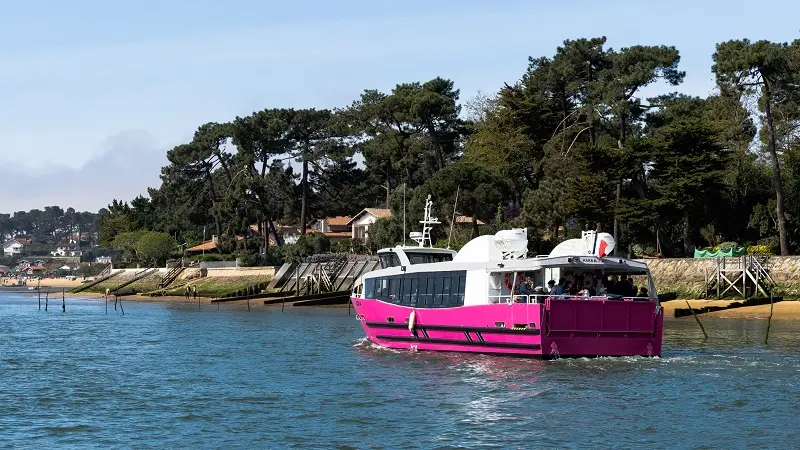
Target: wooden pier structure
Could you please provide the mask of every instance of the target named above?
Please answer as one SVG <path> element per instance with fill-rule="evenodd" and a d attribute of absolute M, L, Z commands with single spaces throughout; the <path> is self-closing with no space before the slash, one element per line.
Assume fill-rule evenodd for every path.
<path fill-rule="evenodd" d="M 770 258 L 766 256 L 747 255 L 733 258 L 725 257 L 715 258 L 715 266 L 713 270 L 707 271 L 705 275 L 706 293 L 706 299 L 715 295 L 718 300 L 728 295 L 740 297 L 744 299 L 755 297 L 769 297 L 775 287 L 775 282 L 770 273 Z"/>

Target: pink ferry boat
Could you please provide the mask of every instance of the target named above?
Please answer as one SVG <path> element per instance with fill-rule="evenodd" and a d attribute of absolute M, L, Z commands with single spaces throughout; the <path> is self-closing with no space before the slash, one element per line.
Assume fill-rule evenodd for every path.
<path fill-rule="evenodd" d="M 614 238 L 606 233 L 584 232 L 582 238 L 563 241 L 549 255 L 527 256 L 527 230 L 515 229 L 475 238 L 458 251 L 430 247 L 430 225 L 440 222 L 431 218 L 429 198 L 422 233 L 410 233 L 419 246 L 400 246 L 379 250 L 381 268 L 363 275 L 353 288 L 352 303 L 368 339 L 380 346 L 396 349 L 485 353 L 544 358 L 615 356 L 660 356 L 662 351 L 663 315 L 648 268 L 645 263 L 608 255 L 614 248 Z M 568 285 L 545 288 L 550 280 L 577 285 L 578 293 Z"/>

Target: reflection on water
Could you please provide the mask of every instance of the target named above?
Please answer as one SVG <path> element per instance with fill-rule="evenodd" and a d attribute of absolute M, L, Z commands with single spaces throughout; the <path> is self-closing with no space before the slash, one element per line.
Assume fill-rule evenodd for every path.
<path fill-rule="evenodd" d="M 797 322 L 773 321 L 769 347 L 763 346 L 765 321 L 703 319 L 710 338 L 705 343 L 694 319 L 667 320 L 663 358 L 606 358 L 547 361 L 482 355 L 395 351 L 377 347 L 365 340 L 358 322 L 344 310 L 253 309 L 229 305 L 197 312 L 196 305 L 126 303 L 124 316 L 104 313 L 102 302 L 68 300 L 68 311 L 38 312 L 35 299 L 0 293 L 0 402 L 2 406 L 0 444 L 8 446 L 294 448 L 451 448 L 455 446 L 508 448 L 553 447 L 602 448 L 611 447 L 799 447 L 800 441 L 791 425 L 800 412 L 800 326 Z"/>

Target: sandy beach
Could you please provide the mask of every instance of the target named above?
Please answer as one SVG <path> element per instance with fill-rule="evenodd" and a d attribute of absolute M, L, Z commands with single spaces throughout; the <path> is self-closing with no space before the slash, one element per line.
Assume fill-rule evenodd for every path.
<path fill-rule="evenodd" d="M 768 319 L 770 312 L 770 304 L 734 308 L 701 314 L 698 317 L 705 318 L 755 319 Z M 777 302 L 774 304 L 773 319 L 778 320 L 800 320 L 800 301 L 788 300 L 787 301 Z M 664 310 L 666 319 L 673 319 L 675 309 L 680 308 L 686 308 L 686 301 L 682 300 L 674 300 L 662 303 Z M 709 306 L 726 306 L 734 301 L 729 300 L 689 300 L 691 307 L 697 309 Z M 686 316 L 677 319 L 680 320 L 693 317 L 691 316 Z"/>

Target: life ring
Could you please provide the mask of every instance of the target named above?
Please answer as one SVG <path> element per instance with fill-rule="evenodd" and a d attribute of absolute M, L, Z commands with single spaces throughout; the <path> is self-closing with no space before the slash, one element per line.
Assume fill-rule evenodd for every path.
<path fill-rule="evenodd" d="M 506 272 L 503 279 L 506 286 L 509 290 L 511 290 L 513 286 L 512 285 L 512 279 L 511 272 Z M 518 273 L 517 275 L 516 286 L 518 286 L 524 281 L 524 277 L 522 273 Z"/>

